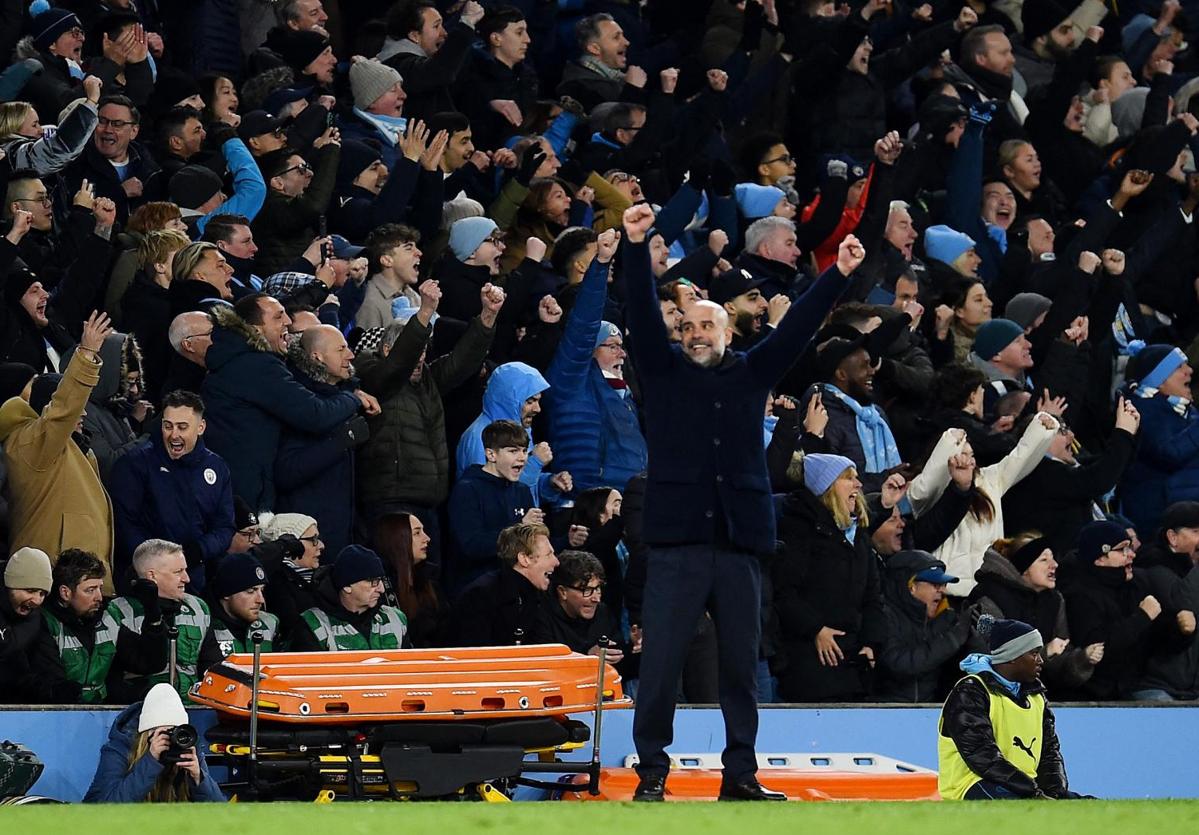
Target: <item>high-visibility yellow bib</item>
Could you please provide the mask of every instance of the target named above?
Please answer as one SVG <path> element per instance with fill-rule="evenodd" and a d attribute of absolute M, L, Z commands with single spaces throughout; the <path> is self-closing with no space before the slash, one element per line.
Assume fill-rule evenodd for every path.
<path fill-rule="evenodd" d="M 973 675 L 967 677 L 979 681 L 989 695 L 989 715 L 996 743 L 1003 757 L 1035 782 L 1042 749 L 1043 720 L 1046 702 L 1042 693 L 1028 695 L 1028 707 L 1022 707 L 1010 698 L 993 693 L 980 677 Z M 939 791 L 944 800 L 962 800 L 969 789 L 983 778 L 971 770 L 957 749 L 953 739 L 941 733 L 943 714 L 938 726 Z"/>

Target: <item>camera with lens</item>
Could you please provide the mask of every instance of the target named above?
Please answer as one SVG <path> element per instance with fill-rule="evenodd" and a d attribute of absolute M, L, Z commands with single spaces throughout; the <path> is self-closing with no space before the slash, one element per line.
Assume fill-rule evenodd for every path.
<path fill-rule="evenodd" d="M 198 736 L 196 728 L 189 724 L 182 724 L 169 729 L 166 733 L 168 740 L 168 747 L 159 757 L 160 764 L 167 765 L 177 764 L 185 753 L 195 746 Z"/>

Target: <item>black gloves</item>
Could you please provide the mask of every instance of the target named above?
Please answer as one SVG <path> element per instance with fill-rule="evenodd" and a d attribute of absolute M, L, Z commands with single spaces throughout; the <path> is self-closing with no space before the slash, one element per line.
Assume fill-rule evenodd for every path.
<path fill-rule="evenodd" d="M 702 156 L 694 159 L 688 171 L 687 184 L 696 190 L 702 192 L 708 188 L 712 175 L 713 166 L 711 160 Z"/>
<path fill-rule="evenodd" d="M 193 540 L 182 543 L 187 566 L 191 568 L 201 565 L 205 562 L 205 556 L 199 541 Z"/>
<path fill-rule="evenodd" d="M 366 443 L 370 436 L 369 428 L 366 419 L 361 415 L 355 415 L 339 429 L 338 434 L 344 449 L 349 450 L 355 449 Z"/>
<path fill-rule="evenodd" d="M 561 179 L 575 186 L 580 187 L 584 185 L 592 172 L 572 158 L 562 164 L 556 176 Z"/>
<path fill-rule="evenodd" d="M 302 558 L 304 554 L 304 545 L 298 538 L 291 534 L 282 534 L 276 541 L 280 547 L 284 558 L 292 560 L 298 560 Z"/>
<path fill-rule="evenodd" d="M 529 186 L 537 171 L 548 156 L 538 145 L 527 148 L 515 176 L 516 181 L 526 188 Z"/>
<path fill-rule="evenodd" d="M 144 614 L 144 622 L 151 623 L 159 621 L 162 615 L 158 587 L 154 582 L 144 578 L 137 578 L 132 583 L 130 595 L 141 604 Z"/>
<path fill-rule="evenodd" d="M 713 166 L 710 181 L 710 189 L 715 197 L 730 197 L 738 180 L 737 172 L 726 162 L 719 159 Z"/>

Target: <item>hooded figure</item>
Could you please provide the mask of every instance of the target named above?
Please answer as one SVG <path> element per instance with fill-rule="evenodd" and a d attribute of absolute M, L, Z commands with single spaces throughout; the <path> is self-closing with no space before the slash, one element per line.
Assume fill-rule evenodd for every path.
<path fill-rule="evenodd" d="M 133 416 L 135 404 L 144 398 L 144 377 L 141 351 L 134 336 L 118 333 L 113 333 L 106 337 L 100 350 L 101 366 L 99 383 L 91 390 L 83 420 L 84 433 L 98 462 L 102 480 L 107 483 L 114 463 L 121 456 L 145 439 L 145 434 L 140 433 L 141 425 Z"/>
<path fill-rule="evenodd" d="M 526 401 L 551 388 L 538 370 L 522 362 L 512 362 L 498 366 L 489 378 L 483 397 L 483 410 L 462 435 L 456 450 L 456 477 L 460 478 L 471 465 L 487 463 L 482 442 L 482 430 L 493 421 L 508 420 L 525 426 L 524 413 Z M 542 495 L 551 499 L 560 498 L 560 492 L 550 482 L 551 474 L 542 471 L 546 464 L 534 454 L 534 445 L 530 430 L 529 458 L 519 480 L 532 490 L 535 504 L 540 505 Z M 539 404 L 529 417 L 530 421 L 540 410 Z"/>

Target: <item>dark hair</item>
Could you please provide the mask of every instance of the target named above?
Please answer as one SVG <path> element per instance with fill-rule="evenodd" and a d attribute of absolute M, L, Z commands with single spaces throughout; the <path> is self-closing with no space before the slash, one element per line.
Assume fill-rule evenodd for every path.
<path fill-rule="evenodd" d="M 374 541 L 376 551 L 390 570 L 394 578 L 395 605 L 411 620 L 419 613 L 436 610 L 439 604 L 436 590 L 427 575 L 424 562 L 418 563 L 414 560 L 412 548 L 412 515 L 407 513 L 386 513 L 375 522 Z"/>
<path fill-rule="evenodd" d="M 599 23 L 604 22 L 615 22 L 614 16 L 606 13 L 597 13 L 579 20 L 575 26 L 576 39 L 580 50 L 585 52 L 588 44 L 599 38 Z"/>
<path fill-rule="evenodd" d="M 114 94 L 105 96 L 100 99 L 97 105 L 97 112 L 101 109 L 108 105 L 114 105 L 127 108 L 131 114 L 131 120 L 136 124 L 140 124 L 141 115 L 136 105 L 127 96 Z"/>
<path fill-rule="evenodd" d="M 418 230 L 405 224 L 387 223 L 374 228 L 369 234 L 364 243 L 368 254 L 370 272 L 375 273 L 381 271 L 382 267 L 379 259 L 385 254 L 396 247 L 407 243 L 416 244 L 420 241 L 420 234 Z"/>
<path fill-rule="evenodd" d="M 386 17 L 387 35 L 394 39 L 401 40 L 406 39 L 410 32 L 419 30 L 423 28 L 423 11 L 427 9 L 437 10 L 435 4 L 429 0 L 402 0 L 391 7 Z"/>
<path fill-rule="evenodd" d="M 434 136 L 440 131 L 445 130 L 448 136 L 470 129 L 471 123 L 468 117 L 458 111 L 443 111 L 432 115 L 427 125 L 430 136 Z"/>
<path fill-rule="evenodd" d="M 605 133 L 614 134 L 617 129 L 628 129 L 632 127 L 632 116 L 637 112 L 645 112 L 646 108 L 642 105 L 620 102 L 610 107 L 602 119 L 602 129 Z"/>
<path fill-rule="evenodd" d="M 955 410 L 964 408 L 975 391 L 986 382 L 986 375 L 979 369 L 968 365 L 956 363 L 945 366 L 937 375 L 933 388 L 936 395 L 938 404 L 942 407 Z"/>
<path fill-rule="evenodd" d="M 1116 65 L 1120 63 L 1127 63 L 1123 55 L 1109 54 L 1097 57 L 1093 62 L 1090 75 L 1088 79 L 1092 87 L 1098 89 L 1099 82 L 1109 78 Z"/>
<path fill-rule="evenodd" d="M 482 441 L 484 449 L 497 450 L 512 447 L 527 449 L 529 440 L 526 430 L 518 423 L 508 420 L 498 420 L 487 425 L 482 431 Z"/>
<path fill-rule="evenodd" d="M 210 218 L 201 237 L 203 241 L 215 243 L 224 242 L 228 243 L 234 233 L 234 228 L 238 226 L 250 226 L 251 221 L 243 215 L 221 214 Z"/>
<path fill-rule="evenodd" d="M 289 168 L 288 164 L 292 156 L 302 156 L 297 150 L 289 146 L 284 146 L 261 156 L 257 160 L 258 165 L 267 184 L 276 176 L 280 176 Z"/>
<path fill-rule="evenodd" d="M 263 312 L 259 303 L 260 301 L 272 298 L 268 293 L 257 292 L 245 296 L 235 302 L 233 306 L 236 314 L 244 321 L 252 325 L 261 325 L 263 321 Z"/>
<path fill-rule="evenodd" d="M 596 243 L 597 235 L 592 229 L 584 227 L 571 227 L 560 234 L 554 242 L 553 252 L 550 258 L 550 265 L 554 272 L 566 276 L 570 264 L 586 247 Z"/>
<path fill-rule="evenodd" d="M 193 392 L 182 389 L 176 389 L 165 395 L 162 401 L 162 410 L 164 411 L 168 408 L 190 408 L 203 418 L 205 411 L 205 405 L 201 397 Z"/>
<path fill-rule="evenodd" d="M 574 550 L 565 550 L 557 555 L 559 564 L 552 574 L 550 580 L 554 587 L 576 588 L 584 585 L 594 578 L 603 581 L 607 579 L 604 569 L 599 559 L 589 552 Z"/>
<path fill-rule="evenodd" d="M 106 564 L 95 555 L 83 550 L 71 548 L 61 552 L 54 566 L 52 574 L 52 586 L 56 591 L 59 586 L 64 586 L 73 591 L 83 581 L 93 579 L 103 579 L 107 573 Z"/>
<path fill-rule="evenodd" d="M 110 41 L 116 40 L 124 29 L 139 23 L 139 18 L 136 14 L 129 12 L 116 12 L 105 15 L 96 22 L 90 35 L 100 41 L 100 35 L 106 35 Z"/>
<path fill-rule="evenodd" d="M 832 324 L 848 324 L 856 328 L 860 325 L 864 325 L 869 319 L 881 315 L 878 311 L 878 306 L 860 302 L 849 302 L 834 308 L 827 321 Z"/>
<path fill-rule="evenodd" d="M 762 132 L 749 137 L 742 144 L 738 158 L 743 177 L 750 182 L 756 182 L 758 175 L 757 169 L 771 148 L 784 142 L 783 138 L 778 134 L 770 132 Z"/>
<path fill-rule="evenodd" d="M 972 287 L 984 283 L 982 279 L 969 276 L 955 276 L 945 289 L 941 298 L 941 303 L 946 305 L 955 310 L 964 307 Z"/>
<path fill-rule="evenodd" d="M 555 185 L 560 186 L 568 197 L 573 197 L 574 191 L 572 186 L 558 177 L 543 177 L 533 179 L 530 184 L 528 194 L 522 204 L 521 209 L 527 218 L 531 220 L 544 217 L 541 213 L 546 200 Z"/>
<path fill-rule="evenodd" d="M 200 111 L 191 106 L 181 105 L 171 108 L 164 114 L 158 118 L 159 134 L 163 145 L 169 145 L 170 137 L 179 137 L 184 127 L 190 119 L 194 119 L 202 123 L 202 115 Z"/>
<path fill-rule="evenodd" d="M 524 21 L 525 17 L 521 10 L 511 5 L 499 5 L 488 10 L 484 16 L 475 27 L 476 32 L 486 48 L 491 48 L 489 38 L 491 34 L 500 33 L 510 25 Z"/>
<path fill-rule="evenodd" d="M 227 80 L 236 87 L 236 83 L 230 75 L 218 72 L 209 72 L 197 79 L 197 83 L 201 97 L 205 104 L 205 108 L 203 114 L 206 121 L 214 121 L 215 115 L 211 109 L 216 97 L 217 86 L 221 79 Z"/>
<path fill-rule="evenodd" d="M 609 487 L 596 487 L 585 490 L 576 497 L 575 504 L 571 517 L 572 524 L 582 525 L 592 529 L 600 527 L 600 517 L 606 506 L 613 489 Z"/>

